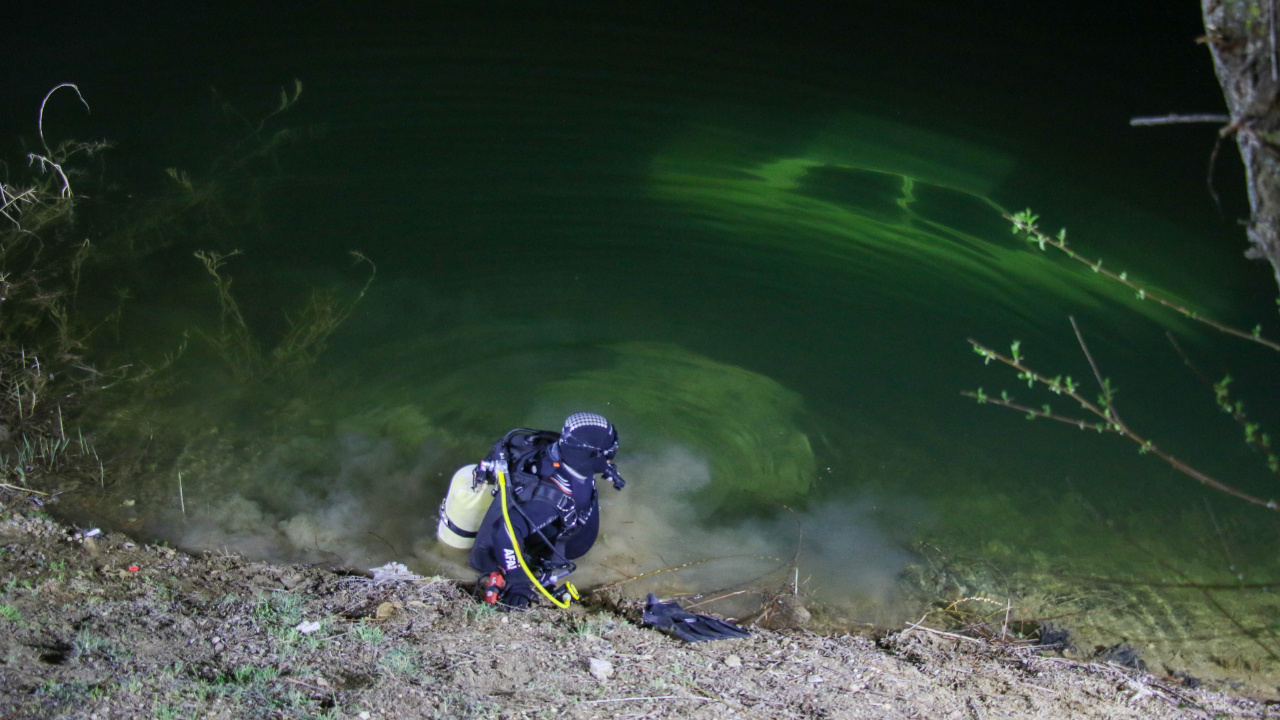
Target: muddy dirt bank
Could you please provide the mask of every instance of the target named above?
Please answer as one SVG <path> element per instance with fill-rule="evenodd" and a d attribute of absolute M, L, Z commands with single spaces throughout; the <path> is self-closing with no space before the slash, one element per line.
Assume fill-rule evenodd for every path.
<path fill-rule="evenodd" d="M 26 503 L 0 514 L 0 719 L 29 718 L 598 718 L 896 718 L 1146 718 L 1269 717 L 1277 714 L 1263 702 L 1211 691 L 1186 678 L 1163 676 L 1111 663 L 1081 663 L 1050 652 L 994 644 L 912 627 L 862 636 L 822 636 L 802 630 L 776 631 L 756 628 L 750 639 L 686 645 L 639 624 L 639 604 L 633 600 L 604 600 L 568 611 L 541 609 L 507 615 L 476 604 L 455 582 L 429 578 L 376 580 L 319 566 L 279 566 L 219 553 L 195 556 L 109 532 L 89 539 Z"/>

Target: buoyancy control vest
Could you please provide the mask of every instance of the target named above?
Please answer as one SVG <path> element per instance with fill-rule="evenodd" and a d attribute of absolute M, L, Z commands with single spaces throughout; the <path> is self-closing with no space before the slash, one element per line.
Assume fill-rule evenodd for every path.
<path fill-rule="evenodd" d="M 496 494 L 498 463 L 505 461 L 506 467 L 500 468 L 505 472 L 511 501 L 523 505 L 531 500 L 540 483 L 539 466 L 544 451 L 560 439 L 560 433 L 518 428 L 511 431 L 495 445 L 480 463 L 461 467 L 451 479 L 449 490 L 439 509 L 437 535 L 442 543 L 460 549 L 469 549 L 473 546 L 483 520 Z"/>

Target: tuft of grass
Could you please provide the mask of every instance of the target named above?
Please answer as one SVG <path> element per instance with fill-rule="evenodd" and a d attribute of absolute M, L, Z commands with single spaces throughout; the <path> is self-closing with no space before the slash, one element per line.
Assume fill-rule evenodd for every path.
<path fill-rule="evenodd" d="M 232 681 L 241 685 L 265 685 L 277 679 L 280 673 L 279 669 L 273 666 L 264 666 L 242 665 L 233 670 Z"/>
<path fill-rule="evenodd" d="M 15 605 L 4 604 L 0 606 L 0 618 L 13 622 L 18 622 L 22 620 L 22 614 Z"/>
<path fill-rule="evenodd" d="M 615 627 L 616 623 L 612 620 L 600 614 L 578 617 L 571 620 L 570 633 L 574 635 L 602 638 Z"/>
<path fill-rule="evenodd" d="M 479 602 L 468 604 L 464 610 L 464 618 L 469 622 L 474 622 L 489 617 L 498 612 L 495 606 L 487 603 Z"/>
<path fill-rule="evenodd" d="M 90 654 L 97 651 L 108 649 L 111 647 L 110 641 L 103 637 L 83 629 L 76 633 L 73 642 L 74 647 L 82 654 Z"/>
<path fill-rule="evenodd" d="M 366 623 L 359 623 L 351 632 L 352 637 L 360 642 L 372 644 L 380 643 L 385 637 L 384 633 L 379 627 Z"/>
<path fill-rule="evenodd" d="M 397 648 L 386 653 L 381 660 L 380 664 L 383 669 L 395 675 L 416 675 L 419 671 L 420 654 L 416 650 L 404 648 Z"/>

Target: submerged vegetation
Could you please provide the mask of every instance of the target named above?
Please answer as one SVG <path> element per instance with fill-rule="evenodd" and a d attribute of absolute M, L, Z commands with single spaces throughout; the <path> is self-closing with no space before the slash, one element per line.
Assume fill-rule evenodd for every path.
<path fill-rule="evenodd" d="M 314 290 L 301 310 L 292 316 L 287 316 L 289 328 L 269 352 L 265 352 L 250 329 L 231 290 L 232 279 L 221 270 L 227 260 L 242 253 L 237 251 L 224 255 L 211 251 L 197 251 L 193 254 L 204 265 L 216 289 L 221 312 L 218 330 L 213 334 L 203 333 L 235 379 L 241 381 L 296 378 L 305 372 L 323 351 L 331 334 L 347 320 L 376 277 L 376 265 L 358 250 L 350 252 L 356 263 L 369 266 L 369 276 L 354 298 L 344 301 L 331 291 Z"/>
<path fill-rule="evenodd" d="M 170 182 L 154 192 L 127 193 L 107 170 L 102 156 L 108 141 L 51 140 L 45 133 L 46 109 L 55 93 L 73 94 L 87 113 L 89 104 L 78 86 L 64 83 L 50 90 L 40 105 L 32 148 L 21 164 L 6 165 L 0 184 L 0 483 L 34 491 L 46 485 L 30 474 L 58 470 L 62 480 L 80 477 L 106 489 L 111 462 L 98 437 L 81 427 L 90 397 L 103 407 L 104 391 L 121 389 L 124 396 L 164 394 L 181 385 L 178 366 L 191 356 L 187 335 L 203 338 L 224 364 L 230 383 L 301 379 L 325 348 L 329 337 L 347 320 L 377 275 L 374 263 L 358 251 L 350 253 L 369 272 L 354 296 L 314 287 L 293 311 L 285 311 L 288 327 L 267 350 L 247 324 L 222 264 L 242 250 L 227 250 L 233 237 L 240 243 L 257 235 L 259 197 L 279 163 L 279 150 L 319 130 L 268 127 L 298 103 L 303 87 L 298 81 L 281 93 L 278 106 L 253 122 L 216 96 L 213 101 L 226 133 L 206 171 L 194 173 L 172 167 L 163 170 Z M 119 328 L 129 321 L 139 286 L 147 293 L 168 284 L 156 273 L 156 260 L 177 250 L 204 267 L 216 293 L 216 303 L 199 314 L 216 319 L 150 335 L 151 349 L 121 345 Z M 114 458 L 120 466 L 137 468 L 151 440 L 140 450 Z"/>

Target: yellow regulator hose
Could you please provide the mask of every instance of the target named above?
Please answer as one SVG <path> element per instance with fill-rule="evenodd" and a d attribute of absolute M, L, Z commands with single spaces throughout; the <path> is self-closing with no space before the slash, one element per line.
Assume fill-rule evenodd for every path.
<path fill-rule="evenodd" d="M 536 588 L 554 605 L 562 609 L 566 609 L 571 605 L 571 600 L 562 601 L 558 599 L 541 584 L 525 562 L 510 518 L 506 492 L 505 473 L 498 469 L 497 474 L 502 506 L 502 511 L 507 531 L 511 540 L 515 555 L 520 566 Z M 571 596 L 576 599 L 579 595 L 571 583 L 566 582 L 566 587 L 569 591 Z"/>

